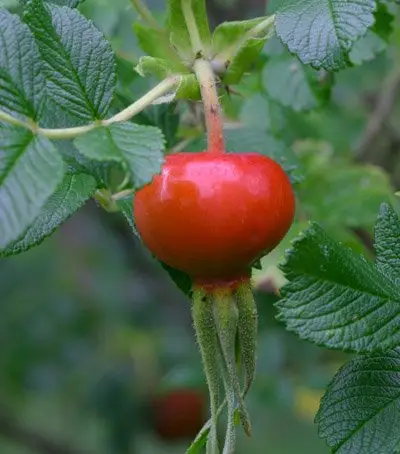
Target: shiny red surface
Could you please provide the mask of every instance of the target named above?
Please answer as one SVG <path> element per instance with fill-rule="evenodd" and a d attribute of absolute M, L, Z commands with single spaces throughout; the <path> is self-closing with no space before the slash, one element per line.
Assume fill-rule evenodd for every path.
<path fill-rule="evenodd" d="M 282 239 L 289 229 L 294 217 L 295 203 L 293 191 L 288 177 L 279 165 L 268 157 L 253 153 L 229 154 L 201 153 L 181 153 L 167 156 L 161 175 L 155 176 L 152 183 L 137 191 L 134 202 L 134 213 L 136 225 L 143 241 L 156 257 L 173 267 L 182 270 L 195 278 L 206 279 L 213 278 L 227 279 L 246 274 L 253 261 L 271 251 Z"/>

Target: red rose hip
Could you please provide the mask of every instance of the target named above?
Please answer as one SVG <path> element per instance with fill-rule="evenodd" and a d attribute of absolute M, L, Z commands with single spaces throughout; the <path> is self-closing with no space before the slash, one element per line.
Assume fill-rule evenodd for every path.
<path fill-rule="evenodd" d="M 134 213 L 136 225 L 143 242 L 158 259 L 188 274 L 196 280 L 208 283 L 213 280 L 233 280 L 248 275 L 252 263 L 276 247 L 288 231 L 293 220 L 295 208 L 295 198 L 289 179 L 281 167 L 273 160 L 263 155 L 252 153 L 231 154 L 202 152 L 198 153 L 180 153 L 167 156 L 160 175 L 156 175 L 151 183 L 138 191 L 134 200 Z"/>

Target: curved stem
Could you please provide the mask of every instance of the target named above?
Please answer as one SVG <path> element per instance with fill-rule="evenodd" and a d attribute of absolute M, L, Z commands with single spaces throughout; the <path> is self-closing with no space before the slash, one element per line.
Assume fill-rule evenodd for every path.
<path fill-rule="evenodd" d="M 98 120 L 87 125 L 68 128 L 57 128 L 53 129 L 40 127 L 31 120 L 24 121 L 16 118 L 1 110 L 0 111 L 0 121 L 4 121 L 8 123 L 23 127 L 33 132 L 51 139 L 72 139 L 84 134 L 100 126 L 108 126 L 114 123 L 119 122 L 127 121 L 150 105 L 155 101 L 179 85 L 181 80 L 180 76 L 172 76 L 165 79 L 139 99 L 125 109 L 107 120 Z"/>
<path fill-rule="evenodd" d="M 225 152 L 225 145 L 223 131 L 222 113 L 218 96 L 217 86 L 213 70 L 210 62 L 203 59 L 197 59 L 194 64 L 194 68 L 200 87 L 204 109 L 207 133 L 208 151 L 214 153 L 221 153 Z"/>
<path fill-rule="evenodd" d="M 180 84 L 181 78 L 178 76 L 172 76 L 165 79 L 148 92 L 142 97 L 138 100 L 120 112 L 109 119 L 101 121 L 101 125 L 106 126 L 118 122 L 126 121 L 143 110 L 150 105 L 159 98 L 163 96 L 174 88 Z"/>

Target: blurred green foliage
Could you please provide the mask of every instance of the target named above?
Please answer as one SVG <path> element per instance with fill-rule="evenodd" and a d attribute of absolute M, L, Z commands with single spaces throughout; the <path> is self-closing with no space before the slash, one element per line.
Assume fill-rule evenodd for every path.
<path fill-rule="evenodd" d="M 158 438 L 154 430 L 151 402 L 158 393 L 179 386 L 204 388 L 205 384 L 191 324 L 189 300 L 176 288 L 160 265 L 143 249 L 120 214 L 106 215 L 92 202 L 87 207 L 40 246 L 20 256 L 0 260 L 0 343 L 0 452 L 4 454 L 46 453 L 24 438 L 24 430 L 34 431 L 33 440 L 53 440 L 60 445 L 50 452 L 64 454 L 60 447 L 73 446 L 70 453 L 125 454 L 182 453 L 188 442 L 168 443 Z M 238 122 L 252 129 L 253 133 L 234 138 L 232 148 L 244 149 L 260 142 L 292 160 L 284 165 L 296 164 L 298 206 L 297 221 L 281 246 L 262 261 L 263 268 L 255 272 L 260 321 L 258 377 L 248 403 L 255 423 L 252 440 L 239 439 L 238 454 L 323 454 L 329 451 L 316 434 L 313 423 L 320 395 L 333 374 L 348 356 L 320 349 L 299 340 L 274 319 L 274 294 L 264 290 L 280 286 L 285 279 L 276 268 L 290 242 L 312 219 L 318 221 L 335 237 L 360 252 L 370 255 L 371 230 L 381 201 L 396 203 L 391 182 L 397 183 L 396 166 L 388 166 L 376 157 L 400 143 L 394 127 L 400 120 L 400 103 L 385 123 L 381 137 L 373 145 L 372 162 L 379 162 L 385 170 L 355 159 L 355 152 L 386 78 L 400 66 L 400 27 L 387 40 L 369 35 L 352 53 L 354 66 L 336 74 L 315 71 L 300 65 L 275 38 L 267 43 L 252 74 L 245 76 L 234 92 L 224 94 L 223 103 L 233 138 Z M 155 80 L 140 77 L 133 69 L 142 53 L 132 30 L 135 15 L 127 0 L 87 0 L 78 7 L 103 31 L 117 51 L 119 82 L 113 110 L 120 110 L 144 93 Z M 202 136 L 195 105 L 153 106 L 136 118 L 139 123 L 159 126 L 166 134 L 168 148 L 185 145 L 189 150 L 201 147 Z M 164 1 L 148 1 L 156 17 L 163 17 Z M 14 7 L 16 2 L 8 1 L 5 6 Z M 271 9 L 280 2 L 270 1 Z M 20 428 L 12 431 L 7 424 Z"/>

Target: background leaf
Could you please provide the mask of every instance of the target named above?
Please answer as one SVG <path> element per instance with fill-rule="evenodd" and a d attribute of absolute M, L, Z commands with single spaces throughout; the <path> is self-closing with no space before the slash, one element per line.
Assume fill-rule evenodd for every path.
<path fill-rule="evenodd" d="M 163 159 L 164 139 L 162 133 L 158 128 L 147 126 L 142 126 L 131 123 L 122 123 L 118 124 L 114 124 L 107 128 L 98 128 L 74 140 L 74 144 L 82 155 L 92 160 L 107 163 L 121 165 L 129 172 L 133 186 L 138 188 L 150 182 L 154 174 L 160 171 Z"/>
<path fill-rule="evenodd" d="M 375 238 L 376 260 L 377 268 L 390 278 L 394 279 L 394 282 L 398 285 L 400 278 L 400 224 L 399 217 L 390 205 L 385 203 L 381 207 L 377 223 L 376 222 L 374 234 Z"/>
<path fill-rule="evenodd" d="M 116 82 L 114 54 L 109 43 L 90 21 L 85 18 L 76 10 L 64 7 L 50 6 L 43 5 L 42 0 L 32 0 L 29 4 L 24 19 L 32 30 L 39 47 L 42 58 L 45 62 L 45 70 L 48 95 L 64 110 L 77 120 L 84 122 L 105 117 L 112 99 Z"/>
<path fill-rule="evenodd" d="M 377 3 L 373 0 L 349 0 L 344 2 L 340 0 L 282 0 L 277 11 L 276 24 L 276 32 L 292 53 L 297 54 L 301 61 L 306 64 L 310 64 L 316 68 L 323 68 L 327 70 L 336 70 L 346 65 L 347 55 L 351 48 L 354 41 L 365 34 L 367 30 L 374 22 L 373 14 Z"/>
<path fill-rule="evenodd" d="M 62 180 L 64 171 L 63 161 L 50 141 L 43 137 L 35 136 L 30 132 L 17 127 L 5 128 L 0 128 L 0 250 L 4 249 L 12 242 L 19 238 L 39 214 L 41 210 Z"/>
<path fill-rule="evenodd" d="M 304 66 L 295 58 L 288 55 L 278 58 L 274 58 L 267 63 L 263 70 L 263 80 L 264 88 L 269 97 L 278 102 L 284 106 L 289 107 L 296 111 L 307 110 L 315 108 L 318 104 L 318 100 L 312 86 L 316 81 L 318 76 L 316 72 Z"/>
<path fill-rule="evenodd" d="M 52 234 L 56 229 L 79 209 L 93 194 L 96 188 L 96 181 L 91 176 L 83 174 L 76 175 L 72 174 L 67 174 L 61 184 L 57 189 L 50 197 L 34 221 L 23 235 L 23 236 L 4 250 L 0 252 L 0 256 L 5 256 L 18 254 L 40 244 L 44 239 Z"/>
<path fill-rule="evenodd" d="M 400 346 L 400 335 L 398 328 L 400 313 L 400 292 L 391 280 L 363 257 L 355 253 L 350 249 L 331 240 L 319 226 L 313 224 L 294 244 L 292 249 L 287 252 L 286 261 L 282 268 L 289 282 L 282 290 L 283 299 L 278 302 L 279 319 L 285 322 L 288 329 L 295 332 L 302 338 L 330 348 L 337 348 L 360 352 L 380 351 Z"/>
<path fill-rule="evenodd" d="M 13 15 L 4 9 L 0 9 L 0 108 L 12 115 L 19 117 L 26 117 L 36 120 L 40 117 L 41 108 L 45 95 L 45 81 L 42 71 L 43 66 L 39 54 L 38 50 L 31 33 L 26 25 L 21 22 L 17 15 Z"/>
<path fill-rule="evenodd" d="M 319 427 L 319 433 L 321 437 L 326 438 L 328 445 L 332 448 L 334 453 L 343 454 L 387 454 L 396 452 L 400 441 L 400 355 L 398 349 L 384 354 L 377 354 L 362 356 L 354 359 L 343 367 L 334 378 L 323 397 L 316 421 Z"/>

